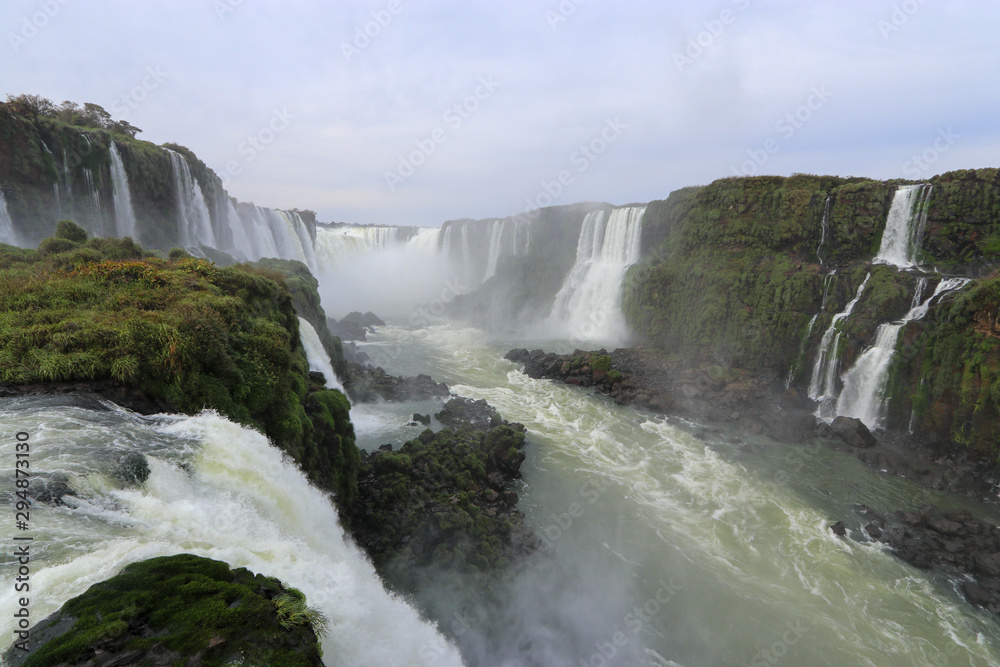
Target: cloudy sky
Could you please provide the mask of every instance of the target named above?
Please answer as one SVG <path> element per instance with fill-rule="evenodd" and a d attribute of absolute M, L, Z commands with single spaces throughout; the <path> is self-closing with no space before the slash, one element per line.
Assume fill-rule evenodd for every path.
<path fill-rule="evenodd" d="M 510 0 L 499 2 L 446 0 L 349 2 L 307 0 L 5 0 L 0 5 L 0 94 L 36 93 L 57 101 L 94 102 L 143 129 L 140 139 L 187 145 L 227 181 L 230 193 L 242 200 L 279 208 L 311 208 L 325 221 L 436 225 L 449 218 L 505 216 L 535 205 L 599 201 L 621 204 L 662 199 L 677 188 L 735 174 L 813 173 L 919 179 L 952 169 L 1000 165 L 1000 3 L 965 0 L 710 1 Z"/>

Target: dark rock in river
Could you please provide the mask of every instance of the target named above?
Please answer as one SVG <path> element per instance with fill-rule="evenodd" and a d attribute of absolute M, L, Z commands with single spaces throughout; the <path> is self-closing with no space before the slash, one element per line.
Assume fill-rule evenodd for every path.
<path fill-rule="evenodd" d="M 878 443 L 877 439 L 873 436 L 865 424 L 858 419 L 844 416 L 837 416 L 831 424 L 832 431 L 841 438 L 847 444 L 857 448 L 867 448 L 876 446 Z"/>

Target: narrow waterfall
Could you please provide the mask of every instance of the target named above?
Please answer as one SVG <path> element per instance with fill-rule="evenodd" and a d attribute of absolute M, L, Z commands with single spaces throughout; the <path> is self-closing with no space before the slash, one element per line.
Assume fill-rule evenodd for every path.
<path fill-rule="evenodd" d="M 891 264 L 901 268 L 916 266 L 927 216 L 927 212 L 932 185 L 902 185 L 895 193 L 887 218 L 879 250 L 873 261 L 877 263 Z"/>
<path fill-rule="evenodd" d="M 8 211 L 5 197 L 2 190 L 0 190 L 0 243 L 12 245 L 17 245 L 17 237 L 14 229 L 12 220 Z"/>
<path fill-rule="evenodd" d="M 59 186 L 58 178 L 53 184 L 53 192 L 56 206 L 55 207 L 58 218 L 60 220 L 64 219 L 62 208 L 62 204 Z M 45 152 L 53 162 L 53 167 L 58 164 L 52 151 L 44 141 L 40 141 L 41 145 Z"/>
<path fill-rule="evenodd" d="M 111 174 L 117 233 L 118 237 L 131 237 L 136 240 L 136 219 L 130 193 L 127 176 L 121 157 L 114 141 L 110 141 Z"/>
<path fill-rule="evenodd" d="M 548 321 L 552 327 L 572 340 L 581 340 L 620 344 L 628 336 L 621 312 L 622 282 L 628 267 L 638 261 L 640 253 L 641 224 L 645 207 L 614 208 L 606 218 L 604 210 L 593 211 L 585 216 L 578 243 L 575 263 L 556 296 Z"/>
<path fill-rule="evenodd" d="M 0 412 L 0 430 L 8 434 L 27 427 L 28 420 L 40 420 L 44 427 L 33 431 L 31 463 L 42 471 L 59 471 L 67 477 L 70 491 L 58 506 L 38 503 L 35 542 L 44 547 L 31 553 L 31 617 L 41 619 L 94 584 L 113 576 L 129 563 L 157 556 L 191 553 L 278 578 L 306 593 L 310 605 L 320 608 L 330 620 L 330 631 L 321 638 L 328 665 L 417 665 L 427 653 L 434 656 L 434 665 L 461 666 L 457 650 L 401 598 L 387 592 L 370 562 L 345 533 L 328 495 L 310 484 L 305 475 L 260 433 L 208 411 L 194 417 L 165 415 L 143 418 L 121 409 L 89 409 L 59 405 L 46 398 L 33 398 Z M 117 461 L 125 452 L 146 456 L 150 476 L 139 488 L 125 488 L 111 475 Z M 14 626 L 17 595 L 11 585 L 0 591 L 0 630 L 8 639 Z M 13 458 L 13 439 L 2 444 L 4 457 Z"/>
<path fill-rule="evenodd" d="M 74 204 L 71 172 L 68 163 L 65 149 L 62 150 L 62 183 L 64 191 L 64 195 L 63 199 L 67 202 L 65 211 L 62 210 L 62 205 L 60 205 L 60 216 L 66 218 L 73 218 L 74 214 Z"/>
<path fill-rule="evenodd" d="M 838 362 L 837 353 L 841 335 L 837 328 L 839 323 L 849 316 L 860 299 L 871 276 L 870 271 L 858 288 L 855 296 L 846 306 L 844 310 L 834 316 L 829 326 L 824 333 L 819 346 L 812 371 L 810 385 L 808 389 L 808 397 L 820 403 L 816 415 L 822 418 L 832 418 L 833 404 L 837 396 L 836 378 Z"/>
<path fill-rule="evenodd" d="M 94 181 L 93 173 L 90 169 L 84 168 L 83 173 L 87 189 L 90 207 L 91 223 L 91 231 L 95 234 L 100 236 L 104 235 L 104 220 L 100 196 L 99 181 L 96 185 Z"/>
<path fill-rule="evenodd" d="M 315 329 L 310 322 L 299 316 L 300 332 L 300 338 L 309 363 L 310 370 L 320 372 L 326 377 L 327 387 L 343 390 L 343 386 L 332 366 L 330 359 Z"/>
<path fill-rule="evenodd" d="M 181 243 L 186 247 L 198 244 L 217 248 L 210 214 L 200 186 L 191 173 L 186 159 L 178 153 L 169 149 L 165 149 L 169 153 L 172 169 L 175 188 L 175 198 L 178 215 L 178 224 Z"/>
<path fill-rule="evenodd" d="M 829 217 L 831 206 L 831 198 L 828 196 L 825 201 L 824 207 L 824 211 L 821 223 L 821 238 L 816 250 L 817 258 L 821 266 L 825 264 L 822 254 L 822 251 L 827 239 L 829 232 Z"/>
<path fill-rule="evenodd" d="M 844 374 L 842 390 L 836 404 L 836 414 L 858 418 L 872 429 L 881 425 L 885 417 L 888 405 L 884 393 L 890 367 L 900 334 L 906 323 L 923 318 L 927 313 L 932 301 L 939 296 L 961 289 L 970 280 L 963 278 L 952 278 L 941 281 L 931 296 L 921 301 L 926 278 L 922 278 L 915 293 L 911 308 L 901 321 L 881 324 L 877 329 L 875 343 L 859 357 L 853 367 Z"/>

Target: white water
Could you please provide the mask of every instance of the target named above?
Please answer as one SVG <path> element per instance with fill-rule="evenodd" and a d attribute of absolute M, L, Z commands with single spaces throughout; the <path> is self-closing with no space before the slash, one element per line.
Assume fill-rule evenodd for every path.
<path fill-rule="evenodd" d="M 387 593 L 366 557 L 347 539 L 328 496 L 310 485 L 303 474 L 259 433 L 209 412 L 193 417 L 163 415 L 146 419 L 124 411 L 104 412 L 57 406 L 37 398 L 27 402 L 7 402 L 0 414 L 1 450 L 4 460 L 14 460 L 14 431 L 29 430 L 32 471 L 67 474 L 76 496 L 65 498 L 70 507 L 37 505 L 31 510 L 31 615 L 38 621 L 95 583 L 111 577 L 129 563 L 157 556 L 191 553 L 275 577 L 305 592 L 310 605 L 319 607 L 330 620 L 329 633 L 321 639 L 328 665 L 365 667 L 407 665 L 434 651 L 439 665 L 461 665 L 457 652 L 404 601 Z M 107 475 L 113 457 L 127 451 L 145 453 L 152 472 L 142 488 L 123 488 Z M 16 598 L 12 585 L 0 589 L 0 630 L 5 646 L 12 634 Z M 12 494 L 12 482 L 4 478 L 4 504 Z"/>
<path fill-rule="evenodd" d="M 343 385 L 332 366 L 330 359 L 315 329 L 308 320 L 299 317 L 301 343 L 305 350 L 311 371 L 321 372 L 325 376 L 328 388 L 334 388 L 343 391 Z"/>
<path fill-rule="evenodd" d="M 575 263 L 556 296 L 551 312 L 546 323 L 550 330 L 558 332 L 562 338 L 608 345 L 621 345 L 627 338 L 627 331 L 621 311 L 622 283 L 628 267 L 638 261 L 640 253 L 641 223 L 646 207 L 630 207 L 612 210 L 606 219 L 604 210 L 593 211 L 585 217 L 578 242 Z"/>
<path fill-rule="evenodd" d="M 131 199 L 127 176 L 123 163 L 114 141 L 110 141 L 111 174 L 117 233 L 118 237 L 131 237 L 136 241 L 136 219 Z"/>
<path fill-rule="evenodd" d="M 185 158 L 178 153 L 169 149 L 165 149 L 169 153 L 172 169 L 175 188 L 175 198 L 177 209 L 180 241 L 184 246 L 203 245 L 211 247 L 217 247 L 210 214 L 200 186 L 191 173 Z"/>
<path fill-rule="evenodd" d="M 530 235 L 530 220 L 519 218 L 506 218 L 493 221 L 490 226 L 490 240 L 488 252 L 486 269 L 481 282 L 484 283 L 495 275 L 500 258 L 504 256 L 520 256 L 526 254 Z"/>
<path fill-rule="evenodd" d="M 824 211 L 821 223 L 821 238 L 816 251 L 817 259 L 822 266 L 824 262 L 822 255 L 822 251 L 827 239 L 829 231 L 829 217 L 831 205 L 831 198 L 827 196 L 824 206 Z"/>
<path fill-rule="evenodd" d="M 579 667 L 583 665 L 719 665 L 857 666 L 1000 665 L 1000 627 L 989 614 L 978 612 L 939 579 L 905 564 L 875 544 L 834 537 L 827 526 L 843 518 L 857 538 L 861 528 L 852 505 L 860 502 L 885 512 L 930 502 L 950 508 L 961 501 L 870 470 L 852 458 L 815 443 L 789 445 L 760 438 L 748 438 L 753 454 L 741 452 L 732 432 L 708 436 L 705 442 L 690 435 L 698 426 L 671 426 L 584 390 L 526 377 L 500 355 L 524 341 L 490 344 L 485 333 L 446 323 L 418 329 L 382 327 L 362 347 L 370 353 L 405 346 L 386 369 L 394 374 L 428 372 L 461 395 L 489 401 L 508 419 L 524 422 L 530 432 L 519 506 L 552 549 L 553 566 L 529 568 L 509 587 L 509 605 L 496 623 L 503 635 L 495 647 L 477 640 L 481 629 L 476 624 L 459 639 L 471 662 L 482 665 Z M 602 662 L 602 651 L 617 631 L 622 633 L 615 658 Z M 655 599 L 664 584 L 675 587 L 665 603 Z M 650 612 L 640 624 L 634 612 L 648 604 Z M 364 434 L 371 442 L 388 442 L 377 433 Z"/>
<path fill-rule="evenodd" d="M 927 207 L 932 189 L 931 185 L 909 185 L 901 187 L 896 191 L 887 218 L 879 250 L 873 262 L 890 264 L 902 268 L 916 266 L 927 214 Z"/>
<path fill-rule="evenodd" d="M 970 281 L 964 278 L 950 278 L 941 281 L 931 296 L 922 301 L 922 294 L 926 279 L 922 278 L 915 292 L 911 308 L 900 321 L 882 324 L 877 328 L 875 344 L 860 355 L 854 366 L 843 375 L 843 387 L 836 403 L 836 414 L 858 418 L 871 429 L 881 426 L 887 412 L 888 403 L 884 393 L 891 363 L 901 331 L 908 322 L 923 318 L 935 298 L 959 289 Z"/>
<path fill-rule="evenodd" d="M 13 223 L 7 208 L 6 198 L 0 189 L 0 243 L 12 245 L 17 245 L 17 236 L 13 226 Z"/>
<path fill-rule="evenodd" d="M 838 359 L 837 355 L 841 334 L 837 329 L 837 325 L 849 316 L 860 299 L 871 275 L 869 272 L 858 288 L 855 296 L 845 307 L 844 311 L 833 316 L 829 326 L 823 335 L 815 359 L 808 391 L 808 396 L 819 403 L 816 415 L 824 419 L 830 419 L 834 416 L 833 412 L 837 395 L 836 378 Z"/>
<path fill-rule="evenodd" d="M 400 239 L 399 227 L 352 226 L 342 227 L 333 227 L 317 226 L 316 254 L 319 264 L 323 269 L 330 270 L 360 258 L 367 254 L 403 245 Z M 430 229 L 431 234 L 436 237 L 438 229 Z M 426 233 L 423 238 L 427 238 Z"/>

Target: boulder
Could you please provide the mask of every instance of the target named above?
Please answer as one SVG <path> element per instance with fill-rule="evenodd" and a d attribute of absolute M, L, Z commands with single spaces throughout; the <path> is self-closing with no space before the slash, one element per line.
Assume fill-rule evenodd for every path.
<path fill-rule="evenodd" d="M 839 436 L 845 443 L 853 447 L 860 448 L 869 448 L 879 444 L 866 425 L 858 419 L 844 416 L 837 416 L 830 425 L 835 434 Z"/>

